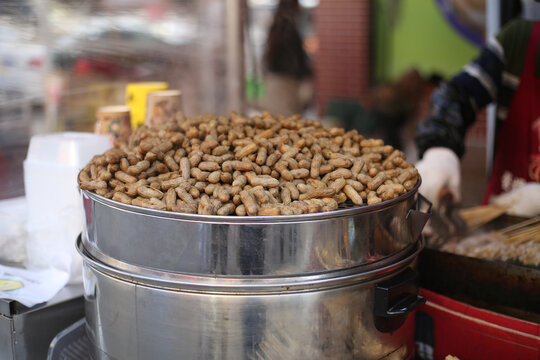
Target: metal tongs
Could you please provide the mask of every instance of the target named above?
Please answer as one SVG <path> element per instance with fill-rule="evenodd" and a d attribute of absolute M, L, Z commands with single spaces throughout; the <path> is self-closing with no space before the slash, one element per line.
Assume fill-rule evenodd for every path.
<path fill-rule="evenodd" d="M 445 187 L 440 192 L 438 198 L 439 200 L 438 207 L 433 209 L 430 220 L 430 224 L 433 232 L 442 238 L 461 237 L 467 233 L 469 229 L 467 224 L 460 214 L 456 203 L 454 197 L 450 191 Z"/>

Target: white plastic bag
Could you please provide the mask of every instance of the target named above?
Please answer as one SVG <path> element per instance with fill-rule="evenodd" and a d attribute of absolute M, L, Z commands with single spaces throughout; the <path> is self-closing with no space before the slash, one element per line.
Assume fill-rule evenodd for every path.
<path fill-rule="evenodd" d="M 26 252 L 27 232 L 26 228 L 27 218 L 27 203 L 24 197 L 9 199 L 0 201 L 0 263 L 18 266 L 22 266 L 26 259 Z"/>
<path fill-rule="evenodd" d="M 53 268 L 49 268 L 41 270 L 31 270 L 2 266 L 0 264 L 0 298 L 4 298 L 16 300 L 26 306 L 31 307 L 37 304 L 45 302 L 49 300 L 61 289 L 65 286 L 68 277 L 68 273 Z"/>

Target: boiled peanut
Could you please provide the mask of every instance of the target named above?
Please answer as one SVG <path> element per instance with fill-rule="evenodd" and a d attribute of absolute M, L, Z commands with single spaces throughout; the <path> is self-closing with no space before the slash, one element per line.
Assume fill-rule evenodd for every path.
<path fill-rule="evenodd" d="M 245 207 L 246 211 L 248 215 L 256 215 L 258 211 L 258 207 L 256 202 L 254 198 L 251 194 L 250 192 L 244 190 L 240 192 L 240 198 Z"/>
<path fill-rule="evenodd" d="M 132 204 L 132 198 L 126 194 L 121 192 L 114 192 L 112 198 L 112 200 L 118 201 L 127 204 Z"/>
<path fill-rule="evenodd" d="M 275 214 L 287 215 L 334 210 L 349 199 L 356 205 L 371 204 L 392 199 L 415 187 L 418 181 L 417 170 L 406 159 L 404 153 L 394 149 L 379 139 L 366 139 L 355 131 L 346 131 L 340 128 L 325 129 L 319 123 L 296 116 L 285 117 L 263 112 L 260 116 L 246 117 L 232 112 L 227 116 L 203 115 L 189 118 L 180 112 L 171 121 L 150 128 L 143 126 L 135 130 L 128 141 L 117 141 L 114 148 L 94 157 L 78 176 L 80 187 L 121 202 L 154 209 L 209 214 L 234 214 L 240 215 Z"/>
<path fill-rule="evenodd" d="M 382 199 L 378 197 L 376 193 L 374 191 L 370 191 L 367 195 L 367 201 L 368 205 L 376 204 L 381 202 L 382 200 Z"/>
<path fill-rule="evenodd" d="M 328 188 L 324 189 L 315 189 L 299 195 L 299 200 L 307 200 L 311 199 L 318 198 L 332 197 L 336 192 L 333 188 Z"/>
<path fill-rule="evenodd" d="M 182 177 L 186 180 L 190 178 L 191 163 L 188 158 L 184 157 L 182 158 L 181 158 L 179 163 L 180 167 L 180 172 Z"/>
<path fill-rule="evenodd" d="M 284 185 L 285 188 L 289 190 L 290 194 L 291 200 L 298 200 L 300 194 L 298 189 L 294 184 L 290 182 L 286 182 Z"/>
<path fill-rule="evenodd" d="M 375 190 L 389 177 L 383 172 L 381 172 L 375 176 L 369 183 L 368 181 L 367 187 L 371 190 Z"/>
<path fill-rule="evenodd" d="M 353 164 L 353 162 L 349 159 L 345 158 L 341 158 L 337 157 L 339 158 L 332 158 L 327 162 L 337 168 L 348 168 L 352 166 Z"/>
<path fill-rule="evenodd" d="M 122 171 L 117 171 L 115 174 L 115 178 L 125 183 L 133 183 L 137 182 L 137 178 L 131 175 L 129 175 Z"/>
<path fill-rule="evenodd" d="M 382 185 L 377 188 L 376 193 L 379 195 L 391 189 L 394 192 L 400 194 L 405 192 L 406 191 L 404 186 L 401 184 L 389 184 L 385 185 Z"/>
<path fill-rule="evenodd" d="M 176 201 L 177 199 L 175 189 L 171 188 L 170 188 L 165 195 L 165 202 L 167 209 L 167 210 L 172 211 L 172 208 L 176 205 Z"/>
<path fill-rule="evenodd" d="M 80 188 L 84 190 L 92 190 L 107 189 L 107 182 L 102 180 L 88 180 L 90 181 L 85 181 L 80 183 Z"/>
<path fill-rule="evenodd" d="M 199 163 L 197 167 L 201 170 L 206 171 L 212 172 L 213 171 L 220 170 L 221 168 L 221 167 L 217 162 L 203 161 Z"/>
<path fill-rule="evenodd" d="M 235 210 L 236 215 L 239 216 L 246 216 L 247 214 L 245 206 L 242 204 L 238 206 L 237 206 Z"/>
<path fill-rule="evenodd" d="M 222 216 L 226 215 L 230 215 L 234 213 L 236 208 L 236 206 L 232 203 L 227 203 L 225 204 L 217 210 L 217 215 L 221 215 Z"/>
<path fill-rule="evenodd" d="M 178 200 L 176 206 L 175 204 L 172 208 L 172 211 L 176 212 L 189 213 L 197 213 L 198 209 L 196 203 L 194 207 L 194 205 L 190 205 L 180 200 Z"/>
<path fill-rule="evenodd" d="M 216 183 L 220 182 L 221 178 L 221 171 L 217 170 L 212 172 L 208 175 L 207 181 L 211 183 Z"/>
<path fill-rule="evenodd" d="M 344 168 L 339 168 L 327 174 L 323 177 L 323 181 L 327 183 L 332 180 L 338 179 L 341 178 L 348 179 L 352 177 L 352 173 L 351 170 Z"/>
<path fill-rule="evenodd" d="M 280 215 L 281 213 L 280 207 L 276 206 L 264 206 L 259 208 L 258 215 L 263 216 L 271 216 Z"/>
<path fill-rule="evenodd" d="M 148 199 L 155 198 L 160 199 L 163 197 L 163 193 L 161 191 L 150 188 L 152 187 L 146 186 L 141 186 L 137 188 L 137 193 L 141 196 Z"/>
<path fill-rule="evenodd" d="M 198 212 L 199 214 L 210 215 L 214 215 L 216 211 L 214 206 L 207 195 L 202 195 L 198 207 Z"/>
<path fill-rule="evenodd" d="M 256 163 L 261 166 L 265 164 L 267 159 L 267 149 L 264 147 L 260 147 L 256 158 Z"/>
<path fill-rule="evenodd" d="M 271 187 L 275 187 L 279 186 L 279 181 L 276 179 L 270 176 L 266 175 L 260 175 L 258 176 L 253 173 L 250 174 L 254 175 L 248 175 L 250 173 L 246 173 L 247 178 L 249 182 L 252 186 L 258 186 Z"/>
<path fill-rule="evenodd" d="M 379 139 L 368 139 L 360 141 L 360 145 L 363 147 L 368 147 L 383 146 L 384 144 L 383 140 Z"/>
<path fill-rule="evenodd" d="M 180 187 L 178 187 L 174 189 L 179 199 L 189 205 L 193 205 L 197 203 L 195 201 L 193 198 L 190 193 L 189 193 L 184 189 Z"/>
<path fill-rule="evenodd" d="M 180 178 L 169 179 L 171 180 L 166 180 L 161 182 L 161 190 L 166 191 L 172 188 L 175 188 L 182 185 L 185 189 L 189 188 L 189 183 L 182 177 L 178 177 Z"/>
<path fill-rule="evenodd" d="M 249 143 L 249 144 L 245 146 L 241 149 L 235 154 L 235 158 L 239 160 L 249 155 L 258 151 L 258 146 L 254 143 Z"/>
<path fill-rule="evenodd" d="M 363 200 L 359 194 L 352 186 L 348 184 L 344 186 L 343 191 L 352 202 L 356 205 L 361 205 L 363 204 Z"/>
<path fill-rule="evenodd" d="M 384 201 L 385 200 L 389 200 L 394 198 L 396 194 L 393 188 L 388 188 L 388 189 L 380 194 L 380 198 Z"/>
<path fill-rule="evenodd" d="M 168 155 L 166 155 L 163 160 L 165 164 L 170 170 L 171 171 L 177 171 L 179 168 L 178 164 L 175 161 L 172 156 Z"/>
<path fill-rule="evenodd" d="M 335 193 L 337 193 L 342 190 L 345 185 L 347 180 L 343 179 L 344 178 L 340 178 L 333 181 L 333 182 L 329 184 L 329 187 L 335 190 Z"/>
<path fill-rule="evenodd" d="M 415 169 L 417 168 L 408 168 L 404 170 L 401 173 L 398 177 L 399 182 L 403 184 L 404 182 L 417 175 L 418 173 L 419 172 Z"/>

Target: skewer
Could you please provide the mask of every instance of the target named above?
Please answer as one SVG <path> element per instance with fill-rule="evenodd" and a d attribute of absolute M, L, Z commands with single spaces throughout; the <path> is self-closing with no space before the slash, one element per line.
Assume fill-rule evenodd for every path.
<path fill-rule="evenodd" d="M 504 242 L 508 244 L 519 244 L 531 241 L 535 242 L 540 241 L 540 226 L 535 226 L 535 227 L 518 231 L 517 231 L 511 235 L 507 236 Z"/>
<path fill-rule="evenodd" d="M 538 223 L 540 223 L 540 216 L 524 221 L 521 222 L 505 228 L 498 231 L 498 233 L 503 235 L 509 232 L 531 225 Z"/>
<path fill-rule="evenodd" d="M 487 206 L 480 206 L 463 209 L 459 211 L 460 216 L 464 219 L 468 226 L 470 230 L 476 229 L 482 226 L 500 216 L 505 213 L 509 206 L 486 205 Z"/>

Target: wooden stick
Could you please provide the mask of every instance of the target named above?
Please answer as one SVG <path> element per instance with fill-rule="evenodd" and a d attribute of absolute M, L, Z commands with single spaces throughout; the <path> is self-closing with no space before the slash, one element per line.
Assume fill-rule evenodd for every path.
<path fill-rule="evenodd" d="M 460 216 L 464 219 L 468 226 L 471 231 L 482 226 L 500 216 L 505 213 L 508 208 L 508 206 L 503 207 L 494 205 L 489 205 L 485 206 L 480 206 L 463 209 L 459 211 Z"/>
<path fill-rule="evenodd" d="M 505 234 L 512 231 L 538 223 L 540 223 L 540 216 L 537 216 L 537 217 L 529 219 L 530 220 L 523 221 L 519 223 L 505 228 L 498 231 L 499 234 Z"/>

